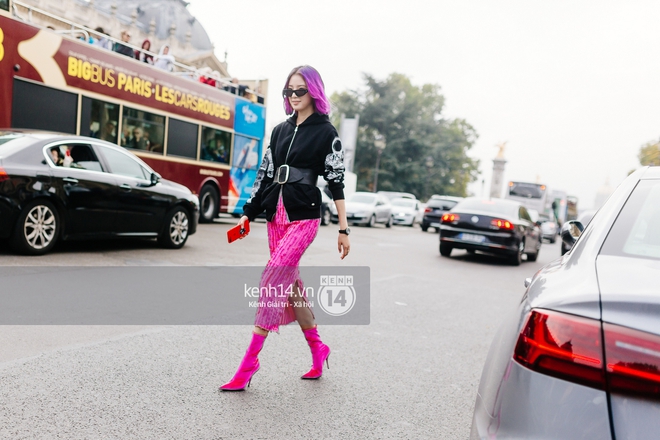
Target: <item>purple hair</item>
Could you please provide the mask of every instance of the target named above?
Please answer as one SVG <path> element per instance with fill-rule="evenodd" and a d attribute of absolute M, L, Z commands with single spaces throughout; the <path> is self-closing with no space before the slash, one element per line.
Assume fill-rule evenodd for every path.
<path fill-rule="evenodd" d="M 331 106 L 329 101 L 325 94 L 324 84 L 318 71 L 309 65 L 303 65 L 292 69 L 287 78 L 284 88 L 288 88 L 291 77 L 295 74 L 301 75 L 306 83 L 315 109 L 318 113 L 325 114 L 330 114 Z M 287 114 L 291 115 L 294 111 L 289 102 L 288 98 L 284 97 L 284 108 Z"/>

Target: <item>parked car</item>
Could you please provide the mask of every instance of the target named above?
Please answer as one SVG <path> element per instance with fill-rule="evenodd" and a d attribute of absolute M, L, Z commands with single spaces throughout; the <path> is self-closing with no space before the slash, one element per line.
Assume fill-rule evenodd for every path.
<path fill-rule="evenodd" d="M 393 224 L 392 211 L 392 206 L 387 198 L 379 194 L 367 192 L 355 192 L 346 198 L 345 202 L 347 219 L 348 223 L 354 225 L 365 225 L 371 227 L 378 223 L 384 224 L 388 228 Z M 338 216 L 335 206 L 332 210 L 332 223 L 338 223 Z"/>
<path fill-rule="evenodd" d="M 452 208 L 464 198 L 458 197 L 433 195 L 427 202 L 421 223 L 421 228 L 425 233 L 432 226 L 437 233 L 440 229 L 441 218 L 443 214 Z"/>
<path fill-rule="evenodd" d="M 322 210 L 321 225 L 325 226 L 330 224 L 332 216 L 331 206 L 334 206 L 334 202 L 322 189 L 321 193 L 322 201 Z"/>
<path fill-rule="evenodd" d="M 169 248 L 181 248 L 191 234 L 195 234 L 199 213 L 199 199 L 185 187 L 162 178 L 140 159 L 123 148 L 97 139 L 44 132 L 11 130 L 0 132 L 0 238 L 7 239 L 14 250 L 23 254 L 38 255 L 48 253 L 59 240 L 127 236 L 155 237 L 162 246 Z"/>
<path fill-rule="evenodd" d="M 660 430 L 660 293 L 657 283 L 660 270 L 660 167 L 646 167 L 630 175 L 616 190 L 586 228 L 578 221 L 567 221 L 562 228 L 562 238 L 573 247 L 566 255 L 547 265 L 525 282 L 527 289 L 513 314 L 505 320 L 494 339 L 485 363 L 476 399 L 470 439 L 523 439 L 527 438 L 564 439 L 655 439 Z"/>
<path fill-rule="evenodd" d="M 421 220 L 419 208 L 419 201 L 408 198 L 396 198 L 391 200 L 393 223 L 413 227 L 415 223 L 419 223 Z"/>
<path fill-rule="evenodd" d="M 532 209 L 528 209 L 530 216 L 535 223 L 539 224 L 540 228 L 541 228 L 542 238 L 548 241 L 553 244 L 555 243 L 559 232 L 557 223 L 548 215 L 543 213 L 539 214 L 538 211 Z"/>
<path fill-rule="evenodd" d="M 414 194 L 405 192 L 383 191 L 378 191 L 377 194 L 384 196 L 390 201 L 397 198 L 403 198 L 412 199 L 416 200 L 417 198 Z"/>
<path fill-rule="evenodd" d="M 522 261 L 522 256 L 526 254 L 528 261 L 536 261 L 539 254 L 542 242 L 540 229 L 531 219 L 525 207 L 519 203 L 511 200 L 497 199 L 488 200 L 477 198 L 466 198 L 442 216 L 440 231 L 440 242 L 439 249 L 442 256 L 449 257 L 453 249 L 464 249 L 469 252 L 480 251 L 507 257 L 512 264 L 519 265 Z"/>

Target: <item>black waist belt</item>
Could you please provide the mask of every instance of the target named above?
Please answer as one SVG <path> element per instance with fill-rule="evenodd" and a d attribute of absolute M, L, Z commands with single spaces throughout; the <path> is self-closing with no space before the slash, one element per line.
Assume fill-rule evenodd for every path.
<path fill-rule="evenodd" d="M 318 176 L 314 171 L 315 170 L 298 168 L 287 165 L 282 165 L 276 171 L 274 181 L 279 184 L 292 183 L 299 183 L 311 185 L 316 185 Z"/>

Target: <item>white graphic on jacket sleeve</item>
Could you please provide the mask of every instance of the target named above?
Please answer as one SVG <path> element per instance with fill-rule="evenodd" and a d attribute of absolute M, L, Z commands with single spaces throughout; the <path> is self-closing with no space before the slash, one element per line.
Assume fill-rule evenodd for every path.
<path fill-rule="evenodd" d="M 273 165 L 271 149 L 267 148 L 263 158 L 262 163 L 257 173 L 257 177 L 253 186 L 250 198 L 246 203 L 250 203 L 257 193 L 260 188 L 265 175 L 270 179 L 272 179 L 274 175 L 274 167 Z"/>
<path fill-rule="evenodd" d="M 329 182 L 332 181 L 336 183 L 339 183 L 343 182 L 345 168 L 344 161 L 344 153 L 340 139 L 336 136 L 332 143 L 332 152 L 326 156 L 325 163 L 325 180 Z"/>

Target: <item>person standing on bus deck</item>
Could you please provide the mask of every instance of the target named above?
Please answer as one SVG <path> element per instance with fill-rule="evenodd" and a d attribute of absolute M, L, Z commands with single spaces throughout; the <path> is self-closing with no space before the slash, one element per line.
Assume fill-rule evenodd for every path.
<path fill-rule="evenodd" d="M 297 320 L 312 353 L 312 368 L 300 378 L 305 379 L 319 379 L 323 373 L 323 366 L 330 354 L 330 348 L 321 341 L 299 274 L 298 267 L 301 257 L 317 235 L 321 219 L 321 194 L 316 185 L 318 175 L 322 175 L 327 182 L 336 204 L 340 228 L 338 235 L 338 250 L 342 260 L 348 255 L 350 248 L 344 198 L 344 153 L 336 130 L 329 120 L 330 104 L 326 96 L 322 79 L 312 66 L 295 67 L 289 74 L 283 91 L 284 107 L 290 118 L 274 128 L 255 181 L 250 198 L 244 206 L 244 214 L 239 221 L 240 225 L 253 220 L 262 212 L 266 212 L 270 257 L 261 279 L 259 290 L 262 296 L 259 300 L 251 342 L 232 380 L 219 388 L 223 391 L 244 390 L 259 369 L 258 355 L 269 332 L 278 331 L 280 326 Z M 285 286 L 286 299 L 268 297 L 268 286 Z M 295 303 L 304 305 L 294 307 Z"/>
<path fill-rule="evenodd" d="M 115 43 L 114 47 L 114 51 L 121 54 L 129 57 L 134 58 L 134 50 L 128 46 L 120 43 Z M 121 32 L 121 41 L 128 44 L 130 42 L 131 36 L 129 32 L 125 30 Z"/>
<path fill-rule="evenodd" d="M 173 71 L 175 59 L 169 52 L 170 48 L 168 44 L 161 47 L 159 54 L 154 61 L 154 66 L 162 70 L 169 71 Z"/>

